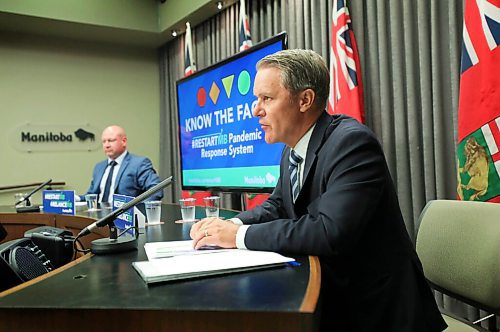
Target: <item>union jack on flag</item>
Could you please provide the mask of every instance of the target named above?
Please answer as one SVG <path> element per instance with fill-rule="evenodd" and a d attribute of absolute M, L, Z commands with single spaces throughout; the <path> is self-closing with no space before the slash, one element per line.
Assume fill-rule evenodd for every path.
<path fill-rule="evenodd" d="M 194 61 L 193 58 L 192 41 L 190 23 L 188 22 L 187 21 L 186 26 L 185 44 L 184 61 L 184 72 L 185 76 L 188 76 L 192 74 L 196 71 L 196 66 Z"/>
<path fill-rule="evenodd" d="M 500 202 L 500 65 L 500 0 L 466 0 L 464 14 L 463 37 L 459 101 L 458 110 L 457 183 L 457 195 L 460 200 L 474 200 L 494 202 Z"/>
<path fill-rule="evenodd" d="M 240 7 L 239 30 L 239 34 L 240 46 L 239 50 L 242 51 L 247 49 L 251 47 L 252 45 L 249 22 L 248 18 L 246 14 L 245 4 L 245 0 L 240 0 Z"/>
<path fill-rule="evenodd" d="M 359 122 L 364 122 L 363 92 L 362 90 L 361 75 L 357 46 L 351 26 L 351 20 L 348 8 L 345 0 L 334 0 L 332 8 L 331 42 L 330 49 L 330 75 L 332 76 L 330 86 L 330 94 L 328 104 L 328 111 L 332 114 L 340 113 L 355 117 Z"/>
<path fill-rule="evenodd" d="M 466 17 L 464 17 L 463 40 L 461 71 L 462 73 L 479 62 L 479 59 L 476 48 L 487 47 L 490 51 L 500 45 L 500 1 L 490 0 L 476 0 L 474 4 L 466 4 Z M 474 32 L 481 31 L 482 36 L 484 45 L 475 45 L 469 33 L 469 29 Z"/>

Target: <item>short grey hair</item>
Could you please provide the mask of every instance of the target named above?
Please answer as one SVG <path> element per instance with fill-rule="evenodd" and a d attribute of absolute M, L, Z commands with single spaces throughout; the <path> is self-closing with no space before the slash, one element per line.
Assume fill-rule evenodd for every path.
<path fill-rule="evenodd" d="M 281 72 L 281 82 L 284 88 L 294 95 L 306 89 L 311 89 L 315 92 L 316 96 L 315 104 L 322 109 L 326 108 L 329 92 L 330 76 L 329 71 L 323 58 L 318 54 L 312 50 L 294 49 L 289 50 L 284 50 L 268 55 L 260 60 L 256 66 L 257 70 L 266 67 L 278 68 Z"/>

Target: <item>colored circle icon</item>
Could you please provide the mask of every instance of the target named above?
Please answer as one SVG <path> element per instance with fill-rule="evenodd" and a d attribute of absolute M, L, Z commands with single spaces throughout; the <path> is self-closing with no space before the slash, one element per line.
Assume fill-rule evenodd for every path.
<path fill-rule="evenodd" d="M 248 71 L 244 70 L 239 74 L 238 79 L 238 90 L 241 95 L 245 95 L 249 92 L 251 83 L 250 75 Z"/>
<path fill-rule="evenodd" d="M 207 98 L 207 94 L 205 89 L 202 87 L 201 86 L 198 90 L 197 96 L 197 100 L 199 107 L 204 107 L 206 103 Z"/>

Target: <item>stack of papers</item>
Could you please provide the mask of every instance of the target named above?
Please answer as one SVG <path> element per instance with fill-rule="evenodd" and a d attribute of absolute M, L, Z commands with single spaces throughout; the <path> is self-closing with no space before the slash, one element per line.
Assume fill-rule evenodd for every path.
<path fill-rule="evenodd" d="M 156 242 L 151 242 L 144 245 L 147 256 L 149 260 L 161 258 L 171 257 L 181 255 L 195 255 L 213 253 L 225 251 L 230 251 L 235 249 L 223 249 L 219 247 L 213 246 L 205 247 L 201 250 L 197 250 L 193 248 L 193 244 L 191 240 L 185 241 L 178 241 Z"/>
<path fill-rule="evenodd" d="M 282 265 L 295 260 L 293 258 L 289 258 L 273 252 L 257 251 L 234 249 L 194 250 L 190 241 L 172 241 L 170 242 L 147 243 L 145 246 L 149 261 L 133 262 L 133 266 L 146 283 L 152 283 L 176 280 L 202 277 L 246 271 L 273 267 Z M 159 254 L 168 256 L 163 258 L 158 258 Z M 170 250 L 168 254 L 163 252 Z M 190 245 L 187 249 L 185 245 Z M 171 249 L 164 249 L 168 247 Z"/>

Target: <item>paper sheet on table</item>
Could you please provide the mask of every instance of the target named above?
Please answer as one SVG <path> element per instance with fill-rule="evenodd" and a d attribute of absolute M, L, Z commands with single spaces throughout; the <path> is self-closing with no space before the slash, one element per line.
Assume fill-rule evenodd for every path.
<path fill-rule="evenodd" d="M 292 259 L 273 252 L 257 251 L 234 249 L 230 249 L 225 251 L 216 252 L 206 255 L 180 255 L 166 258 L 156 259 L 149 261 L 133 262 L 133 266 L 146 283 L 151 283 L 184 279 L 204 277 L 223 274 L 282 266 L 286 263 L 294 261 L 293 257 Z"/>
<path fill-rule="evenodd" d="M 177 241 L 155 242 L 150 242 L 145 244 L 144 246 L 147 256 L 149 260 L 182 255 L 192 255 L 209 254 L 219 252 L 229 251 L 235 249 L 223 249 L 215 246 L 211 247 L 207 247 L 203 249 L 197 250 L 193 248 L 193 244 L 191 240 L 187 240 L 185 241 Z"/>

